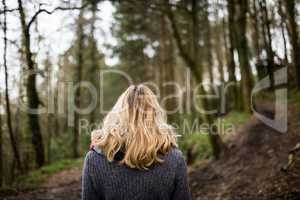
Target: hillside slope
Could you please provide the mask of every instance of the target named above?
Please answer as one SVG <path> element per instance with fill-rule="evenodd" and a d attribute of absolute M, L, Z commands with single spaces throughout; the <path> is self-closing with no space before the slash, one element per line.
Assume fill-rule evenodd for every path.
<path fill-rule="evenodd" d="M 276 199 L 280 200 L 284 199 L 293 200 L 300 199 L 300 150 L 295 151 L 292 163 L 287 170 L 284 170 L 289 160 L 289 153 L 300 141 L 300 117 L 295 108 L 290 106 L 288 120 L 288 132 L 283 134 L 279 133 L 268 127 L 254 117 L 241 126 L 232 142 L 231 147 L 223 158 L 217 161 L 202 161 L 197 168 L 190 173 L 190 178 L 191 188 L 193 195 L 193 199 L 210 200 L 241 200 L 251 200 L 255 199 L 264 200 Z M 269 109 L 264 109 L 265 114 L 271 113 Z M 290 159 L 293 157 L 290 154 Z"/>

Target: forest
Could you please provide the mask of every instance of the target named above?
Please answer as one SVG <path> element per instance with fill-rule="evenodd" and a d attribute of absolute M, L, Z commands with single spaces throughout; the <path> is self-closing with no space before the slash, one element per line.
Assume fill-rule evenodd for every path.
<path fill-rule="evenodd" d="M 0 199 L 80 199 L 81 169 L 84 157 L 89 150 L 91 131 L 101 127 L 101 121 L 112 107 L 121 93 L 131 85 L 143 83 L 153 90 L 162 106 L 167 112 L 168 122 L 177 130 L 179 147 L 184 154 L 188 165 L 189 181 L 193 199 L 290 199 L 300 199 L 300 0 L 107 0 L 1 0 L 0 8 Z"/>

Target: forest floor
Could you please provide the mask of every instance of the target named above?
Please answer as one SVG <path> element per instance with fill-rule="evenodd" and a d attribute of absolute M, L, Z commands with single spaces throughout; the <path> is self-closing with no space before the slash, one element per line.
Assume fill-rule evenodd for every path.
<path fill-rule="evenodd" d="M 216 161 L 212 160 L 203 160 L 193 167 L 189 167 L 189 178 L 193 199 L 210 200 L 251 200 L 256 199 L 261 200 L 280 199 L 293 200 L 300 199 L 300 150 L 296 152 L 292 163 L 287 170 L 283 170 L 291 157 L 290 152 L 300 140 L 300 115 L 296 113 L 295 108 L 290 106 L 288 120 L 288 133 L 279 133 L 268 127 L 254 117 L 253 117 L 240 127 L 235 135 L 231 138 L 230 147 L 225 155 L 220 159 Z M 64 170 L 51 176 L 37 189 L 29 191 L 16 192 L 14 196 L 6 197 L 0 195 L 0 199 L 15 200 L 64 200 L 66 199 L 79 200 L 81 192 L 81 171 L 80 167 L 74 167 L 70 169 Z M 266 114 L 272 113 L 265 109 Z"/>
<path fill-rule="evenodd" d="M 0 195 L 0 199 L 7 200 L 69 200 L 67 199 L 74 200 L 80 200 L 81 194 L 81 167 L 75 167 L 75 168 L 64 170 L 60 172 L 49 177 L 42 185 L 37 188 L 39 189 L 20 191 L 16 192 L 14 195 L 5 197 L 5 194 L 1 197 Z"/>
<path fill-rule="evenodd" d="M 288 116 L 288 133 L 280 133 L 268 127 L 254 117 L 253 117 L 240 127 L 235 135 L 231 140 L 230 148 L 226 154 L 220 160 L 214 161 L 201 161 L 196 168 L 190 170 L 190 185 L 194 200 L 251 200 L 255 199 L 262 200 L 300 200 L 300 148 L 292 154 L 289 153 L 294 149 L 297 144 L 300 145 L 300 116 L 295 107 L 289 107 Z M 261 109 L 267 116 L 273 112 L 267 109 Z M 293 161 L 288 169 L 284 170 L 289 161 Z"/>

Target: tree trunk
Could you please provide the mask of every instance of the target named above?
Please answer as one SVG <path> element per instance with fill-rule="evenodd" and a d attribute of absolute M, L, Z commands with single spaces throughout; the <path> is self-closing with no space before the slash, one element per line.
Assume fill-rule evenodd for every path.
<path fill-rule="evenodd" d="M 187 66 L 191 71 L 197 83 L 200 84 L 202 83 L 203 69 L 199 59 L 199 43 L 198 45 L 200 33 L 199 32 L 198 9 L 197 0 L 192 0 L 192 8 L 191 12 L 192 18 L 192 37 L 193 41 L 192 45 L 192 53 L 190 54 L 185 51 L 181 38 L 181 36 L 178 30 L 175 18 L 170 6 L 168 6 L 168 17 L 170 21 L 174 36 L 180 55 L 187 65 Z M 209 139 L 212 146 L 214 159 L 218 159 L 222 151 L 225 147 L 225 145 L 222 141 L 219 135 L 209 131 Z M 204 121 L 211 126 L 213 123 L 213 115 L 203 115 Z M 207 109 L 209 104 L 207 98 L 201 98 L 201 103 L 202 107 Z M 206 92 L 203 87 L 200 87 L 200 93 L 204 96 Z"/>
<path fill-rule="evenodd" d="M 265 44 L 267 55 L 267 69 L 268 75 L 270 79 L 270 89 L 273 90 L 274 88 L 274 79 L 273 75 L 274 63 L 274 53 L 272 47 L 272 39 L 270 29 L 270 20 L 269 20 L 267 7 L 266 0 L 262 0 L 261 2 L 260 0 L 260 7 L 263 13 L 262 12 L 262 16 L 263 28 L 262 26 L 263 32 L 263 36 Z"/>
<path fill-rule="evenodd" d="M 172 39 L 169 39 L 172 37 L 168 28 L 165 14 L 162 13 L 160 17 L 160 34 L 159 57 L 160 76 L 160 80 L 159 80 L 162 93 L 162 97 L 166 97 L 170 95 L 174 95 L 175 91 L 173 85 L 167 85 L 167 83 L 172 82 L 174 82 L 175 77 L 174 66 L 174 60 L 173 43 Z M 168 98 L 164 103 L 163 107 L 164 106 L 167 112 L 169 121 L 172 122 L 176 119 L 174 114 L 172 111 L 176 106 L 176 102 L 174 98 Z"/>
<path fill-rule="evenodd" d="M 258 78 L 260 80 L 264 78 L 266 74 L 265 72 L 264 74 L 264 68 L 262 60 L 260 55 L 261 53 L 260 36 L 261 36 L 260 31 L 259 21 L 258 17 L 258 13 L 257 8 L 256 1 L 252 1 L 252 7 L 253 13 L 251 13 L 252 23 L 253 29 L 251 34 L 254 46 L 254 52 L 256 61 L 255 64 L 256 69 Z"/>
<path fill-rule="evenodd" d="M 288 32 L 290 40 L 291 45 L 293 50 L 292 54 L 293 64 L 295 69 L 296 75 L 296 84 L 298 89 L 300 89 L 300 47 L 299 36 L 298 27 L 296 19 L 297 18 L 296 13 L 295 0 L 283 0 L 284 3 L 287 16 L 288 26 Z"/>
<path fill-rule="evenodd" d="M 221 23 L 217 23 L 220 22 L 219 13 L 219 7 L 217 4 L 215 10 L 214 8 L 214 13 L 216 21 L 215 25 L 214 34 L 215 43 L 214 44 L 214 49 L 216 53 L 216 55 L 218 66 L 218 70 L 220 77 L 220 81 L 223 85 L 224 81 L 224 69 L 223 71 L 224 65 L 223 63 L 224 57 L 222 45 L 222 37 L 224 33 L 222 29 L 223 27 L 223 22 Z M 226 39 L 226 37 L 223 38 Z"/>
<path fill-rule="evenodd" d="M 54 131 L 55 133 L 54 118 L 54 113 L 51 111 L 53 110 L 48 110 L 47 117 L 47 141 L 46 145 L 47 151 L 47 163 L 51 163 L 51 157 L 52 157 L 51 153 L 52 137 Z M 45 75 L 46 86 L 48 91 L 48 95 L 51 97 L 53 97 L 53 95 L 57 95 L 52 91 L 55 91 L 55 89 L 50 88 L 52 77 L 52 69 L 51 58 L 50 58 L 48 53 L 47 52 L 47 57 L 44 63 L 45 71 L 46 77 Z M 51 101 L 48 101 L 48 109 L 53 109 L 53 106 L 55 110 L 55 103 L 54 101 L 54 106 Z"/>
<path fill-rule="evenodd" d="M 204 25 L 205 29 L 202 29 L 206 32 L 204 34 L 205 52 L 206 68 L 208 72 L 211 86 L 213 86 L 214 82 L 213 69 L 212 50 L 212 46 L 211 31 L 211 25 L 209 21 L 209 14 L 208 7 L 209 9 L 209 4 L 208 0 L 206 0 L 202 3 L 204 3 L 204 8 L 203 13 L 204 11 L 204 16 L 203 21 L 204 19 Z"/>
<path fill-rule="evenodd" d="M 6 57 L 7 53 L 7 29 L 6 12 L 4 12 L 3 30 L 4 38 L 4 45 L 3 62 L 5 73 L 5 90 L 6 110 L 6 115 L 8 130 L 11 144 L 15 160 L 16 160 L 17 167 L 20 172 L 23 172 L 22 167 L 20 155 L 17 145 L 17 144 L 13 130 L 11 118 L 10 102 L 9 98 L 8 83 L 8 76 L 7 61 Z M 6 10 L 6 0 L 2 0 L 2 2 L 4 10 Z"/>
<path fill-rule="evenodd" d="M 228 0 L 227 6 L 228 14 L 228 33 L 229 37 L 228 50 L 228 66 L 229 82 L 234 84 L 233 87 L 233 88 L 229 94 L 230 96 L 230 102 L 233 98 L 233 100 L 237 108 L 239 108 L 241 107 L 239 99 L 240 94 L 241 95 L 238 91 L 238 87 L 236 78 L 235 73 L 235 71 L 236 67 L 234 59 L 234 51 L 236 47 L 235 42 L 235 29 L 234 24 L 235 26 L 235 22 L 234 18 L 235 14 L 234 0 Z"/>
<path fill-rule="evenodd" d="M 25 13 L 23 7 L 22 0 L 18 0 L 18 8 L 20 16 L 20 19 L 23 37 L 23 43 L 25 51 L 27 65 L 29 74 L 26 86 L 27 97 L 28 101 L 28 108 L 37 110 L 39 106 L 40 102 L 36 88 L 36 78 L 34 62 L 32 56 L 30 38 L 30 32 L 28 24 L 26 24 L 26 20 Z M 44 166 L 45 162 L 44 148 L 42 136 L 39 123 L 39 118 L 38 114 L 35 114 L 28 112 L 28 117 L 30 130 L 32 133 L 32 142 L 35 152 L 36 160 L 38 167 Z"/>
<path fill-rule="evenodd" d="M 77 50 L 76 48 L 77 54 L 76 74 L 75 77 L 76 83 L 80 83 L 82 81 L 82 77 L 83 57 L 84 37 L 83 24 L 84 19 L 83 16 L 83 10 L 80 10 L 79 17 L 78 16 L 77 34 L 78 38 L 77 43 Z M 80 115 L 79 113 L 75 111 L 74 114 L 74 126 L 73 153 L 73 157 L 78 159 L 79 155 L 79 138 L 80 134 L 79 125 Z M 76 89 L 75 98 L 75 106 L 77 106 L 77 108 L 80 108 L 81 102 L 81 89 L 80 87 Z"/>
<path fill-rule="evenodd" d="M 280 1 L 278 1 L 278 12 L 281 18 L 280 21 L 280 27 L 283 40 L 284 48 L 284 66 L 287 66 L 288 64 L 288 56 L 287 43 L 285 30 L 286 28 L 285 19 L 285 15 L 283 13 L 282 6 L 282 2 Z"/>
<path fill-rule="evenodd" d="M 2 116 L 0 113 L 0 189 L 3 185 L 3 136 L 2 121 Z M 0 92 L 0 106 L 2 102 L 2 96 Z"/>
<path fill-rule="evenodd" d="M 203 68 L 200 63 L 199 56 L 199 45 L 198 43 L 200 39 L 199 37 L 200 35 L 199 30 L 200 30 L 199 26 L 198 13 L 198 4 L 197 0 L 192 0 L 192 13 L 193 35 L 194 40 L 193 44 L 194 58 L 195 62 L 195 66 L 191 66 L 192 69 L 193 67 L 195 72 L 195 77 L 198 84 L 203 82 Z M 209 135 L 209 139 L 212 146 L 213 151 L 213 155 L 215 159 L 219 159 L 220 155 L 222 151 L 225 147 L 225 145 L 222 141 L 219 135 L 210 130 L 208 133 Z M 212 126 L 213 122 L 213 116 L 210 114 L 205 114 L 204 118 L 206 123 L 208 123 L 210 127 Z M 209 103 L 207 99 L 202 97 L 201 101 L 203 108 L 209 108 Z M 206 94 L 204 87 L 200 87 L 201 89 L 200 93 L 204 95 Z"/>
<path fill-rule="evenodd" d="M 223 83 L 224 83 L 224 68 L 223 70 L 224 66 L 223 59 L 224 58 L 222 46 L 218 46 L 221 44 L 221 39 L 219 34 L 220 32 L 219 28 L 216 29 L 215 42 L 215 47 L 214 47 L 216 54 L 218 69 L 217 67 L 219 74 L 220 78 L 220 82 Z"/>
<path fill-rule="evenodd" d="M 91 81 L 93 84 L 97 89 L 99 92 L 99 85 L 97 81 L 98 79 L 98 73 L 97 69 L 99 69 L 99 67 L 97 57 L 97 49 L 95 37 L 95 26 L 97 17 L 96 15 L 97 5 L 97 1 L 92 1 L 91 3 L 91 7 L 92 17 L 91 22 L 90 41 L 90 49 L 91 47 L 90 54 L 91 64 L 90 73 Z M 97 116 L 97 111 L 98 113 L 97 106 L 96 109 L 93 110 L 90 115 L 90 123 L 94 123 Z M 97 104 L 98 106 L 98 101 Z"/>
<path fill-rule="evenodd" d="M 53 114 L 51 114 L 49 113 L 47 117 L 47 129 L 48 133 L 47 144 L 47 162 L 50 163 L 51 163 L 51 156 L 52 158 L 51 153 L 52 137 L 53 134 L 51 133 L 54 131 L 53 126 Z"/>
<path fill-rule="evenodd" d="M 239 61 L 240 65 L 241 77 L 241 82 L 243 94 L 243 107 L 245 111 L 249 113 L 251 112 L 250 103 L 252 83 L 251 71 L 249 61 L 248 49 L 248 45 L 246 35 L 246 28 L 247 20 L 246 16 L 247 12 L 247 0 L 239 0 L 235 2 L 236 7 L 235 14 L 235 32 L 238 34 L 235 34 L 236 42 L 235 42 L 238 54 Z"/>

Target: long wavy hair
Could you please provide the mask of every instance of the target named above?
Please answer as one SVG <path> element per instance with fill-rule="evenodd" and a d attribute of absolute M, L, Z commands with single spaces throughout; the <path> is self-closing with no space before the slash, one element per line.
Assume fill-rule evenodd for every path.
<path fill-rule="evenodd" d="M 91 137 L 92 145 L 101 149 L 109 161 L 113 161 L 118 152 L 122 152 L 124 155 L 120 163 L 124 164 L 131 168 L 146 169 L 155 163 L 163 163 L 163 155 L 167 154 L 172 147 L 177 147 L 176 139 L 176 135 L 173 128 L 167 124 L 166 116 L 165 112 L 158 103 L 157 98 L 151 90 L 146 86 L 141 84 L 131 86 L 120 96 L 112 109 L 105 118 L 101 129 L 93 131 Z"/>

